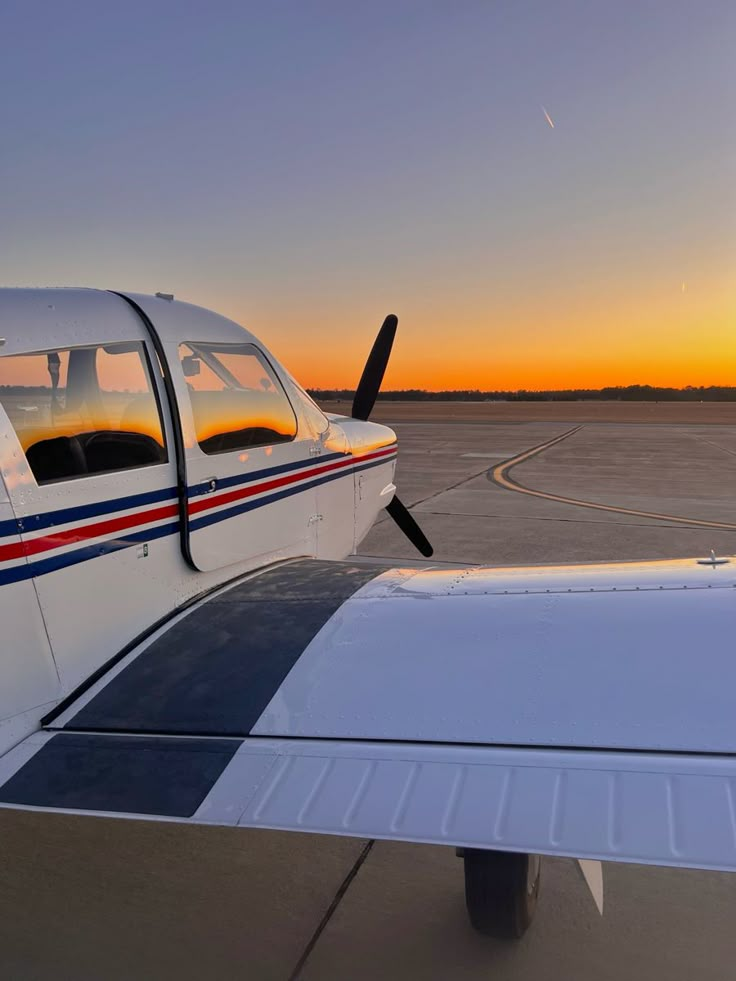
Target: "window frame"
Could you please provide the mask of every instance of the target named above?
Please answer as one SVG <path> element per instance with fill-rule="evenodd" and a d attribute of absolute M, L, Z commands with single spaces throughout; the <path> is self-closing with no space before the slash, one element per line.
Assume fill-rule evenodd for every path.
<path fill-rule="evenodd" d="M 89 473 L 73 474 L 39 481 L 29 461 L 17 430 L 5 406 L 3 408 L 11 430 L 17 442 L 21 454 L 31 476 L 39 489 L 62 483 L 102 477 L 112 474 L 119 474 L 161 466 L 169 465 L 171 461 L 166 424 L 157 378 L 154 374 L 153 366 L 146 340 L 141 338 L 134 338 L 129 340 L 104 341 L 75 345 L 58 345 L 40 350 L 18 351 L 11 354 L 0 354 L 0 361 L 17 357 L 42 357 L 52 353 L 65 353 L 70 355 L 73 350 L 104 350 L 120 346 L 136 344 L 148 386 L 149 393 L 153 396 L 160 428 L 163 459 L 159 461 L 112 469 L 99 470 Z M 95 374 L 98 369 L 95 363 Z"/>
<path fill-rule="evenodd" d="M 300 417 L 294 406 L 281 376 L 265 351 L 252 341 L 234 342 L 230 341 L 222 342 L 210 340 L 182 340 L 177 342 L 177 354 L 179 370 L 183 379 L 193 426 L 194 444 L 202 455 L 206 458 L 216 457 L 231 453 L 241 453 L 267 446 L 285 445 L 295 442 L 301 434 Z M 198 347 L 209 349 L 216 358 L 218 352 L 247 354 L 249 350 L 253 352 L 255 357 L 269 373 L 277 388 L 283 396 L 294 420 L 294 433 L 287 438 L 248 444 L 237 448 L 230 448 L 208 452 L 202 446 L 197 436 L 197 421 L 190 389 L 182 369 L 182 354 L 181 350 L 183 346 L 188 347 L 190 352 L 196 355 Z M 218 373 L 205 362 L 209 370 L 220 377 Z M 238 391 L 238 388 L 226 388 L 230 391 Z M 223 369 L 229 373 L 228 369 L 223 365 Z"/>

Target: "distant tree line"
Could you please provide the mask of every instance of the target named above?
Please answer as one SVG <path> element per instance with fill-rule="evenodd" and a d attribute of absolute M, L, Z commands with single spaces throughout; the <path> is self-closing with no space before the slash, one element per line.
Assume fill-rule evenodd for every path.
<path fill-rule="evenodd" d="M 574 401 L 587 400 L 616 401 L 644 401 L 709 402 L 736 401 L 736 386 L 687 386 L 683 388 L 662 387 L 647 385 L 630 385 L 592 389 L 571 389 L 532 391 L 523 389 L 512 391 L 451 390 L 435 391 L 412 389 L 379 392 L 378 401 L 447 401 L 470 402 L 505 401 Z M 356 393 L 351 389 L 309 389 L 309 394 L 317 401 L 351 401 Z"/>

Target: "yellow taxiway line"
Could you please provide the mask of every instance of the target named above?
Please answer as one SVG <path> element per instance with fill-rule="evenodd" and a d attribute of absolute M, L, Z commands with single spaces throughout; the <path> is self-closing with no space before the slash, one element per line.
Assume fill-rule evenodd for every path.
<path fill-rule="evenodd" d="M 496 466 L 491 473 L 492 480 L 498 485 L 512 491 L 560 503 L 591 509 L 659 520 L 691 526 L 736 531 L 736 524 L 640 510 L 592 502 L 546 492 L 526 487 L 510 477 L 509 473 L 513 467 L 527 461 L 573 435 L 583 427 L 577 426 Z"/>

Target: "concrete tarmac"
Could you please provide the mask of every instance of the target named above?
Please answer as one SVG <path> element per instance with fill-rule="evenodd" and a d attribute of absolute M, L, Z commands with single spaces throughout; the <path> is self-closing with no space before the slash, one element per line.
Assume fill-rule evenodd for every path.
<path fill-rule="evenodd" d="M 0 980 L 206 979 L 325 979 L 488 979 L 680 981 L 726 979 L 736 975 L 736 940 L 731 922 L 736 902 L 736 875 L 606 864 L 604 918 L 600 918 L 574 861 L 545 859 L 539 909 L 531 930 L 520 943 L 506 944 L 481 938 L 471 930 L 464 912 L 462 866 L 450 848 L 357 840 L 295 834 L 0 812 Z M 521 418 L 489 419 L 484 405 L 473 414 L 463 405 L 460 419 L 398 421 L 399 450 L 398 488 L 434 544 L 438 561 L 493 564 L 641 559 L 736 553 L 736 532 L 573 506 L 514 492 L 492 482 L 487 474 L 499 463 L 581 423 L 581 417 Z M 693 416 L 620 423 L 608 417 L 609 409 L 572 436 L 511 471 L 516 481 L 540 491 L 640 510 L 736 524 L 736 425 L 707 425 Z M 382 517 L 363 544 L 360 552 L 413 565 L 413 551 L 390 520 Z M 380 414 L 389 422 L 391 406 L 383 405 Z"/>

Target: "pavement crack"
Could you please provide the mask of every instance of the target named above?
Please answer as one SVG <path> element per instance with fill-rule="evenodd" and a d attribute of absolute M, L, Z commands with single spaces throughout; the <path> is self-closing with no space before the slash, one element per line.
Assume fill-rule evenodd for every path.
<path fill-rule="evenodd" d="M 288 978 L 288 981 L 297 981 L 309 957 L 346 893 L 371 851 L 375 842 L 372 838 L 365 845 L 335 894 L 331 902 Z"/>
<path fill-rule="evenodd" d="M 669 527 L 687 530 L 700 531 L 700 525 L 694 524 L 689 526 L 676 523 L 668 524 L 664 521 L 655 523 L 645 522 L 634 522 L 597 520 L 575 517 L 570 518 L 528 515 L 480 514 L 469 512 L 424 510 L 419 515 L 427 515 L 461 517 L 470 517 L 480 519 L 502 519 L 509 518 L 517 520 L 556 522 L 580 524 L 590 524 L 622 527 L 645 528 L 658 528 Z M 728 526 L 721 529 L 728 532 L 736 530 L 736 526 Z"/>
<path fill-rule="evenodd" d="M 481 470 L 461 479 L 452 485 L 443 488 L 425 497 L 413 502 L 407 506 L 409 511 L 421 504 L 425 503 L 474 479 L 486 473 L 488 468 L 485 465 Z M 389 519 L 387 515 L 381 515 L 374 523 L 373 528 Z"/>
<path fill-rule="evenodd" d="M 694 434 L 687 434 L 693 439 L 711 446 L 731 456 L 736 457 L 736 452 L 720 445 L 704 437 Z"/>
<path fill-rule="evenodd" d="M 484 474 L 487 470 L 487 466 L 484 466 L 481 470 L 463 478 L 455 483 L 444 488 L 414 502 L 410 505 L 411 509 L 430 500 L 442 494 L 457 488 L 470 481 Z"/>

